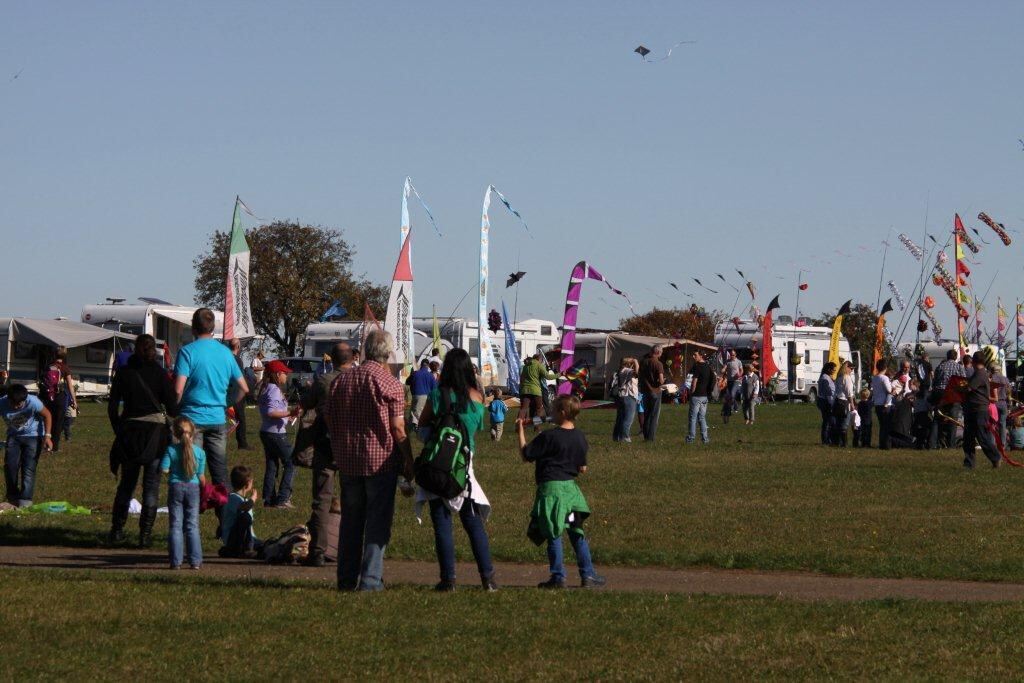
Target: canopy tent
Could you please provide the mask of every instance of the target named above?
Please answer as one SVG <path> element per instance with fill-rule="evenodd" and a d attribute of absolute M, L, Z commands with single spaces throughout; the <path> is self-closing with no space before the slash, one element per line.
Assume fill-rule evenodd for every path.
<path fill-rule="evenodd" d="M 7 331 L 10 341 L 54 347 L 61 346 L 71 348 L 85 346 L 99 342 L 116 338 L 134 341 L 135 335 L 109 330 L 83 323 L 67 320 L 59 320 L 20 318 L 8 319 Z"/>
<path fill-rule="evenodd" d="M 606 342 L 606 377 L 609 384 L 624 357 L 632 357 L 640 360 L 657 344 L 663 345 L 663 354 L 661 359 L 665 367 L 666 382 L 674 383 L 680 386 L 684 383 L 686 373 L 692 363 L 692 354 L 696 350 L 712 353 L 716 351 L 716 346 L 687 339 L 673 339 L 616 333 L 609 333 Z"/>

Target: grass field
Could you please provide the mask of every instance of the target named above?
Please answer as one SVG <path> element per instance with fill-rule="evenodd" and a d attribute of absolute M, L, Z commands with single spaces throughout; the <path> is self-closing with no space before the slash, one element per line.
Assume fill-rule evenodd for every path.
<path fill-rule="evenodd" d="M 1018 677 L 1024 645 L 1019 636 L 1024 606 L 933 604 L 900 601 L 814 604 L 769 599 L 669 596 L 569 591 L 557 594 L 508 589 L 492 595 L 471 591 L 439 595 L 425 589 L 401 588 L 374 595 L 342 594 L 327 588 L 268 583 L 239 584 L 194 577 L 177 580 L 126 575 L 0 569 L 5 605 L 0 622 L 4 679 L 17 680 L 83 679 L 124 680 L 218 679 L 222 680 L 365 679 L 373 676 L 486 680 L 733 679 L 1006 679 Z"/>
<path fill-rule="evenodd" d="M 860 576 L 1024 580 L 1024 562 L 1021 557 L 1023 472 L 1010 468 L 962 471 L 958 452 L 828 450 L 817 445 L 817 413 L 812 406 L 762 406 L 758 425 L 746 428 L 741 422 L 724 426 L 715 418 L 711 446 L 683 445 L 686 408 L 665 405 L 657 445 L 611 443 L 612 411 L 585 411 L 581 424 L 591 442 L 591 470 L 581 481 L 594 513 L 589 526 L 596 561 L 602 564 L 734 567 L 815 571 Z M 0 516 L 0 540 L 6 544 L 99 545 L 108 525 L 115 483 L 106 467 L 110 433 L 102 405 L 88 405 L 76 422 L 74 440 L 57 455 L 43 455 L 35 501 L 66 500 L 98 510 L 91 517 Z M 489 527 L 495 559 L 544 562 L 544 552 L 528 542 L 524 533 L 533 493 L 532 467 L 520 461 L 510 434 L 498 445 L 482 439 L 477 460 L 478 476 L 495 508 Z M 433 560 L 432 535 L 428 525 L 418 527 L 408 501 L 399 502 L 391 557 Z M 298 469 L 294 510 L 258 510 L 257 531 L 265 535 L 304 521 L 308 514 L 310 471 Z M 262 476 L 262 452 L 236 452 L 232 441 L 230 463 L 247 462 Z M 207 553 L 215 550 L 212 515 L 203 515 Z M 469 559 L 468 544 L 457 535 L 460 557 Z M 157 524 L 158 544 L 166 532 L 166 518 Z"/>

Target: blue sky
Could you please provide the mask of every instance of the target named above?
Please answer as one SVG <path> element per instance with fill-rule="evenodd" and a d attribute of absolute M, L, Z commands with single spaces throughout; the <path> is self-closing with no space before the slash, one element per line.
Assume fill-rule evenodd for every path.
<path fill-rule="evenodd" d="M 443 3 L 259 3 L 7 2 L 0 30 L 0 214 L 7 295 L 0 299 L 0 314 L 77 317 L 82 305 L 113 296 L 192 300 L 193 260 L 213 229 L 229 227 L 233 196 L 239 193 L 259 215 L 341 228 L 357 250 L 356 269 L 381 283 L 390 277 L 397 254 L 402 181 L 410 174 L 446 233 L 438 239 L 417 206 L 413 208 L 417 314 L 447 313 L 476 279 L 479 219 L 484 189 L 493 182 L 528 220 L 533 239 L 498 204 L 492 210 L 492 307 L 499 307 L 505 272 L 527 270 L 520 293 L 519 314 L 559 319 L 572 263 L 586 257 L 642 308 L 691 303 L 666 284 L 674 280 L 709 308 L 731 309 L 736 294 L 713 275 L 743 269 L 758 285 L 760 305 L 780 291 L 785 312 L 793 310 L 797 269 L 811 269 L 800 309 L 810 314 L 834 308 L 847 298 L 876 302 L 882 242 L 892 228 L 921 242 L 927 213 L 930 232 L 948 234 L 954 211 L 995 239 L 974 217 L 982 209 L 1011 228 L 1024 228 L 1022 86 L 1024 2 L 880 2 L 849 3 L 487 2 Z M 1012 246 L 983 247 L 973 280 L 1011 302 L 1021 291 L 1021 233 Z M 612 326 L 626 309 L 597 285 L 585 288 L 581 325 Z M 909 299 L 919 265 L 893 240 L 888 272 Z M 642 42 L 657 55 L 679 40 L 696 40 L 659 64 L 645 64 L 631 51 Z M 954 318 L 940 291 L 939 318 L 949 328 Z M 688 278 L 696 276 L 720 293 L 701 292 Z"/>

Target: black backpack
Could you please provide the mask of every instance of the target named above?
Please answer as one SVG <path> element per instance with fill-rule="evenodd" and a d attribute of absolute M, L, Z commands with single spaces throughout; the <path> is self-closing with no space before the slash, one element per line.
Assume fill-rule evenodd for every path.
<path fill-rule="evenodd" d="M 457 415 L 456 406 L 452 404 L 449 390 L 440 390 L 441 406 L 440 412 L 434 416 L 431 436 L 414 463 L 415 481 L 425 491 L 447 500 L 459 496 L 469 486 L 469 467 L 472 455 L 469 445 L 469 436 L 465 426 Z"/>

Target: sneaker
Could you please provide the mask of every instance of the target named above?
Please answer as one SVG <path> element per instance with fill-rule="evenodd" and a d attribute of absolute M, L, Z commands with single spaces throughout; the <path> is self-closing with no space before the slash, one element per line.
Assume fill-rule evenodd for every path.
<path fill-rule="evenodd" d="M 437 592 L 453 592 L 457 589 L 454 580 L 443 580 L 435 585 L 434 590 Z"/>
<path fill-rule="evenodd" d="M 278 502 L 274 507 L 282 509 L 294 509 L 295 505 L 289 500 L 287 500 L 282 502 Z"/>
<path fill-rule="evenodd" d="M 201 567 L 201 565 L 190 565 L 190 569 L 193 570 L 198 571 Z"/>
<path fill-rule="evenodd" d="M 498 586 L 495 581 L 493 577 L 482 577 L 481 581 L 483 589 L 487 592 L 497 592 Z"/>
<path fill-rule="evenodd" d="M 606 578 L 596 575 L 581 578 L 581 587 L 589 589 L 600 588 L 606 585 Z"/>
<path fill-rule="evenodd" d="M 107 540 L 109 545 L 115 545 L 123 543 L 126 539 L 126 535 L 123 529 L 113 529 L 109 532 Z"/>
<path fill-rule="evenodd" d="M 565 589 L 565 580 L 554 576 L 552 576 L 546 581 L 538 584 L 538 588 L 545 589 Z"/>
<path fill-rule="evenodd" d="M 171 564 L 169 567 L 170 570 L 180 570 L 180 565 Z"/>

